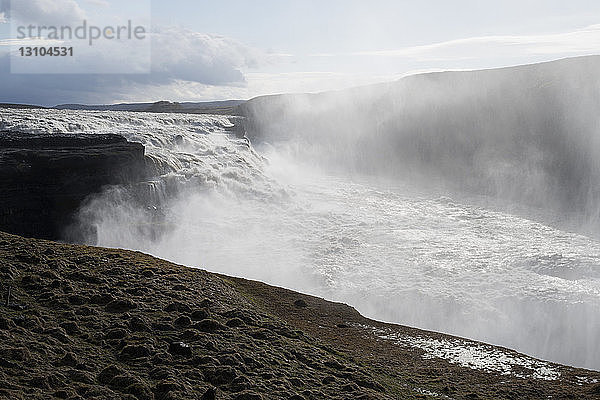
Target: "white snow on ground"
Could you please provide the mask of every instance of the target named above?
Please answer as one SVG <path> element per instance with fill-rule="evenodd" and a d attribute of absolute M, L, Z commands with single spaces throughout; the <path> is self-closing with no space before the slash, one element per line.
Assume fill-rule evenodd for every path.
<path fill-rule="evenodd" d="M 561 375 L 559 371 L 550 364 L 536 359 L 498 348 L 486 344 L 458 339 L 434 339 L 421 336 L 412 336 L 399 333 L 389 329 L 378 329 L 370 327 L 365 327 L 373 332 L 379 339 L 389 340 L 400 346 L 410 348 L 416 348 L 424 351 L 423 359 L 439 358 L 460 366 L 492 373 L 499 373 L 505 375 L 511 375 L 521 378 L 529 378 L 545 380 L 557 380 Z"/>
<path fill-rule="evenodd" d="M 582 376 L 576 376 L 577 384 L 581 386 L 583 385 L 590 384 L 595 384 L 600 382 L 598 379 Z"/>

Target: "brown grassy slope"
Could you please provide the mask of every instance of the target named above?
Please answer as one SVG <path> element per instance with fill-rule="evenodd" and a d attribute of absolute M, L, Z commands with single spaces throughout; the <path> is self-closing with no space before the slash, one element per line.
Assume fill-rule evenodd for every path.
<path fill-rule="evenodd" d="M 368 335 L 364 325 L 410 331 L 398 326 L 381 324 L 365 319 L 349 307 L 258 283 L 214 275 L 201 270 L 186 268 L 136 252 L 59 244 L 0 233 L 0 284 L 4 295 L 8 286 L 12 287 L 11 303 L 0 307 L 0 398 L 13 399 L 89 398 L 94 399 L 335 399 L 491 398 L 593 398 L 594 385 L 577 385 L 571 375 L 600 378 L 599 373 L 563 368 L 563 379 L 552 383 L 503 377 L 460 368 L 441 360 L 424 360 L 418 352 L 401 348 Z"/>

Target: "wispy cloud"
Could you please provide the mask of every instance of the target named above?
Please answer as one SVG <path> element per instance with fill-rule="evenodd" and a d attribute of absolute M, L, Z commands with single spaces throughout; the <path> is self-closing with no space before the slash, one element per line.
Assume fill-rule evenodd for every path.
<path fill-rule="evenodd" d="M 600 53 L 600 24 L 586 27 L 572 32 L 538 35 L 499 35 L 465 38 L 424 45 L 385 50 L 367 51 L 347 53 L 329 53 L 313 54 L 312 57 L 374 57 L 405 58 L 417 61 L 430 61 L 463 60 L 467 59 L 505 56 L 516 57 L 531 55 L 572 55 L 595 54 Z"/>
<path fill-rule="evenodd" d="M 110 3 L 106 0 L 86 0 L 86 4 L 87 3 L 94 6 L 101 7 L 110 7 Z"/>
<path fill-rule="evenodd" d="M 57 40 L 44 39 L 32 38 L 26 38 L 24 39 L 0 39 L 0 47 L 3 46 L 50 46 L 59 45 L 64 42 Z"/>
<path fill-rule="evenodd" d="M 3 47 L 19 45 L 22 41 L 8 39 L 0 41 L 0 85 L 1 101 L 10 102 L 26 102 L 40 104 L 51 104 L 75 102 L 102 103 L 119 100 L 166 99 L 176 100 L 198 98 L 198 94 L 203 98 L 222 98 L 226 95 L 243 95 L 248 84 L 246 71 L 258 66 L 262 61 L 262 53 L 227 37 L 199 33 L 179 28 L 154 29 L 150 36 L 155 56 L 152 60 L 151 72 L 147 74 L 96 74 L 60 75 L 31 74 L 23 75 L 10 73 L 10 61 L 7 51 L 2 51 Z M 81 54 L 72 61 L 85 66 L 87 62 L 94 66 L 104 63 L 110 63 L 111 59 L 102 58 L 104 48 L 95 46 L 93 51 Z M 109 46 L 106 51 L 122 53 L 124 60 L 128 47 Z M 47 45 L 47 42 L 36 42 L 37 45 Z M 34 45 L 29 41 L 26 45 Z"/>

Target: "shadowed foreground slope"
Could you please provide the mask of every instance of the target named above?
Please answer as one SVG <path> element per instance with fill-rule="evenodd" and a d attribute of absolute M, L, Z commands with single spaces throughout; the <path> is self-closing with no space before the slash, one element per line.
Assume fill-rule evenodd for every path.
<path fill-rule="evenodd" d="M 12 287 L 9 305 L 0 305 L 0 398 L 189 399 L 322 399 L 505 398 L 509 399 L 570 398 L 598 398 L 600 394 L 600 373 L 545 363 L 507 350 L 444 335 L 368 320 L 347 306 L 250 281 L 216 275 L 200 270 L 179 266 L 136 252 L 59 244 L 0 233 L 0 280 L 3 290 Z"/>

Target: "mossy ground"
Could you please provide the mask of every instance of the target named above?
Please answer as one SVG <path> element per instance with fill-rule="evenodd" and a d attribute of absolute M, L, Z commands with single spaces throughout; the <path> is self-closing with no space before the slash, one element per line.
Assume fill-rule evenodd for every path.
<path fill-rule="evenodd" d="M 0 284 L 4 295 L 11 286 L 11 304 L 0 306 L 0 398 L 16 399 L 281 399 L 380 399 L 447 398 L 459 399 L 596 398 L 600 392 L 595 384 L 576 384 L 574 376 L 600 379 L 600 374 L 561 366 L 562 378 L 556 381 L 528 380 L 470 370 L 439 359 L 424 360 L 418 351 L 399 347 L 365 333 L 364 326 L 383 327 L 410 332 L 411 328 L 383 324 L 364 318 L 350 307 L 255 282 L 216 275 L 200 270 L 180 266 L 136 252 L 59 244 L 0 233 Z M 420 332 L 435 337 L 443 335 Z"/>

